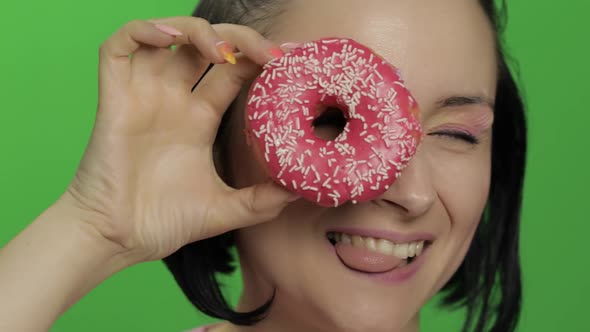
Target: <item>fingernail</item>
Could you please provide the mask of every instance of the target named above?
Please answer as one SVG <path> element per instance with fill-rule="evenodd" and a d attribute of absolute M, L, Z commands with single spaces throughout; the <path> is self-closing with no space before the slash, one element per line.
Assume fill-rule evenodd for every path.
<path fill-rule="evenodd" d="M 154 24 L 156 28 L 165 33 L 174 36 L 178 36 L 183 35 L 183 33 L 173 27 L 167 25 L 161 24 Z"/>
<path fill-rule="evenodd" d="M 275 47 L 277 46 L 273 47 L 272 47 L 268 50 L 269 52 L 275 59 L 280 58 L 283 56 L 284 56 L 284 52 L 282 51 L 280 47 Z"/>
<path fill-rule="evenodd" d="M 304 43 L 291 42 L 287 42 L 280 45 L 281 50 L 282 49 L 291 50 L 301 47 L 303 44 Z"/>
<path fill-rule="evenodd" d="M 231 64 L 236 64 L 237 62 L 231 46 L 230 46 L 229 42 L 225 41 L 221 41 L 217 43 L 216 44 L 217 50 L 226 61 Z"/>

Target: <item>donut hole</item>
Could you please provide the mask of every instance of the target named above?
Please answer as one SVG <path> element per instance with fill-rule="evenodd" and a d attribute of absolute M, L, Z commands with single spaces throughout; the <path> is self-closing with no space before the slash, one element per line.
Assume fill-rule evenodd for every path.
<path fill-rule="evenodd" d="M 336 139 L 344 130 L 347 123 L 347 119 L 344 113 L 341 109 L 335 107 L 319 106 L 316 111 L 317 117 L 312 121 L 313 132 L 315 136 L 321 139 L 329 141 Z"/>

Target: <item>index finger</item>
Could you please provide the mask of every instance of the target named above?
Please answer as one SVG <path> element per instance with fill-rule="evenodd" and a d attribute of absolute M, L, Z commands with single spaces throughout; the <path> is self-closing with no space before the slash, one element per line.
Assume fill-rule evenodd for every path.
<path fill-rule="evenodd" d="M 196 17 L 188 16 L 179 16 L 177 17 L 165 18 L 148 20 L 149 22 L 170 25 L 183 33 L 183 35 L 177 36 L 174 44 L 194 44 L 197 46 L 195 42 L 202 39 L 203 24 L 205 24 L 223 39 L 221 40 L 211 40 L 209 44 L 218 46 L 222 42 L 227 42 L 232 50 L 237 50 L 259 65 L 263 65 L 276 58 L 283 56 L 284 54 L 280 47 L 260 34 L 255 30 L 246 26 L 231 24 L 219 24 L 209 25 L 207 21 Z M 220 51 L 212 47 L 209 51 Z"/>

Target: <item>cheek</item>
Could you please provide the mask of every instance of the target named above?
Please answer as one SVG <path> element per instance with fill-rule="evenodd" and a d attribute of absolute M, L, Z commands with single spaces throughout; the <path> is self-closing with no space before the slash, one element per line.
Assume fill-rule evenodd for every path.
<path fill-rule="evenodd" d="M 272 286 L 279 287 L 282 291 L 296 297 L 297 291 L 317 281 L 309 275 L 315 275 L 316 269 L 301 271 L 301 267 L 317 266 L 315 253 L 322 248 L 318 248 L 317 231 L 314 227 L 314 223 L 304 222 L 301 219 L 317 217 L 317 213 L 302 212 L 302 207 L 296 202 L 283 210 L 279 216 L 272 221 L 240 229 L 237 232 L 236 241 L 242 269 L 242 277 L 244 281 L 244 286 L 248 291 L 252 291 L 251 296 L 265 296 L 271 293 Z M 257 289 L 268 290 L 269 292 L 258 292 Z"/>
<path fill-rule="evenodd" d="M 473 236 L 478 226 L 487 201 L 491 174 L 489 146 L 480 146 L 476 150 L 459 154 L 454 152 L 445 151 L 433 146 L 430 153 L 434 184 L 447 217 L 442 220 L 448 220 L 444 226 L 443 240 L 438 250 L 441 255 L 436 267 L 441 273 L 435 287 L 435 292 L 444 286 L 461 264 L 472 241 Z"/>
<path fill-rule="evenodd" d="M 483 145 L 475 148 L 471 151 L 457 152 L 449 151 L 436 147 L 432 147 L 429 152 L 431 161 L 434 185 L 441 201 L 449 215 L 453 228 L 470 228 L 479 221 L 487 200 L 490 185 L 491 167 L 490 148 L 488 143 L 479 143 Z"/>
<path fill-rule="evenodd" d="M 281 251 L 284 245 L 286 239 L 282 236 L 283 232 L 275 228 L 280 223 L 280 220 L 275 220 L 271 223 L 262 224 L 238 230 L 236 239 L 236 243 L 243 265 L 243 274 L 248 275 L 253 272 L 257 274 L 268 275 L 267 271 L 272 270 L 274 257 L 276 257 L 277 251 Z"/>

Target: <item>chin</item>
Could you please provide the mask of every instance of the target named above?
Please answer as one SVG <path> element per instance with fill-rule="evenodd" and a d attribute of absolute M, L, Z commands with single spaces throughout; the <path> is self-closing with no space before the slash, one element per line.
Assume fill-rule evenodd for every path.
<path fill-rule="evenodd" d="M 364 299 L 358 298 L 354 301 L 347 299 L 339 298 L 337 303 L 332 303 L 325 305 L 330 311 L 324 313 L 329 316 L 329 320 L 333 326 L 329 329 L 333 331 L 352 332 L 398 332 L 415 331 L 413 327 L 418 325 L 418 309 L 413 309 L 400 299 L 382 300 L 378 301 L 367 298 Z"/>

